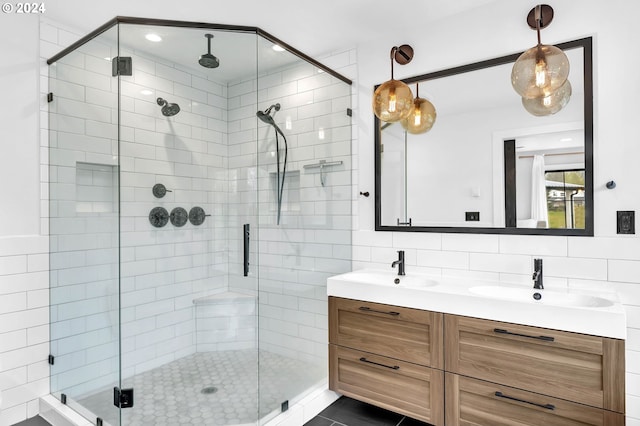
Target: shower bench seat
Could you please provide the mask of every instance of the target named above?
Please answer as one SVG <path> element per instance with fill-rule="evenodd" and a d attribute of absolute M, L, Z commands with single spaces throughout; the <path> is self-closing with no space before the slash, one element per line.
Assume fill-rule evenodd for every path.
<path fill-rule="evenodd" d="M 197 352 L 228 350 L 251 349 L 256 348 L 256 296 L 228 291 L 194 299 L 196 326 L 196 340 Z"/>

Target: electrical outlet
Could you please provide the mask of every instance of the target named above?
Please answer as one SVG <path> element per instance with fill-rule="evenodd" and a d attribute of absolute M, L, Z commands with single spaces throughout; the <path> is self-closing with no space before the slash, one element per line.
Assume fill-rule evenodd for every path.
<path fill-rule="evenodd" d="M 481 220 L 479 218 L 480 215 L 479 212 L 465 212 L 465 220 L 468 221 L 477 221 Z"/>
<path fill-rule="evenodd" d="M 635 234 L 635 211 L 617 211 L 617 234 Z"/>

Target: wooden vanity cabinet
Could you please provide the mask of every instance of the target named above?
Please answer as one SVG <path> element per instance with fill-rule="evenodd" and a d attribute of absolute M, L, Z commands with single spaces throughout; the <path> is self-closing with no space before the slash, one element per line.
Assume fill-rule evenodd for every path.
<path fill-rule="evenodd" d="M 620 340 L 467 317 L 445 315 L 445 371 L 484 380 L 624 414 L 625 395 L 624 382 L 624 341 Z"/>
<path fill-rule="evenodd" d="M 624 341 L 615 339 L 393 306 L 334 297 L 329 297 L 330 370 L 329 387 L 336 392 L 439 426 L 625 426 L 625 376 Z"/>
<path fill-rule="evenodd" d="M 344 395 L 439 426 L 444 424 L 444 380 L 442 342 L 442 314 L 420 310 L 334 297 L 329 297 L 329 333 L 330 339 L 329 362 L 329 388 Z"/>
<path fill-rule="evenodd" d="M 451 373 L 446 373 L 445 385 L 446 397 L 446 424 L 464 426 L 586 426 L 624 426 L 625 422 L 624 414 L 617 413 L 519 389 L 479 380 Z"/>

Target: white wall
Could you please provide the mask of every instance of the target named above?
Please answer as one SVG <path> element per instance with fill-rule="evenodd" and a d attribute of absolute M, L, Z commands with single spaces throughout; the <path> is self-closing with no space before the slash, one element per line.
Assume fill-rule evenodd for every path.
<path fill-rule="evenodd" d="M 373 199 L 359 200 L 358 230 L 354 235 L 354 268 L 369 266 L 387 268 L 399 249 L 405 249 L 409 270 L 421 270 L 436 274 L 517 282 L 529 285 L 533 257 L 542 257 L 545 262 L 546 283 L 550 287 L 593 287 L 617 290 L 628 314 L 628 339 L 626 343 L 627 426 L 640 426 L 640 239 L 638 235 L 616 236 L 616 210 L 640 210 L 637 186 L 640 174 L 634 159 L 640 157 L 640 146 L 635 141 L 635 125 L 640 109 L 636 99 L 640 84 L 635 72 L 640 66 L 640 57 L 628 53 L 629 41 L 640 37 L 634 17 L 640 12 L 640 5 L 622 0 L 609 2 L 557 0 L 553 5 L 555 12 L 554 22 L 542 32 L 542 42 L 555 43 L 592 35 L 594 39 L 595 105 L 595 238 L 533 236 L 397 233 L 372 231 L 374 218 Z M 374 139 L 373 116 L 368 109 L 374 85 L 388 79 L 388 52 L 392 45 L 410 43 L 416 52 L 413 63 L 394 68 L 397 79 L 520 51 L 535 44 L 535 34 L 525 24 L 526 13 L 537 3 L 501 0 L 470 13 L 461 14 L 427 27 L 411 26 L 395 40 L 379 40 L 358 47 L 359 105 L 366 105 L 358 114 L 362 125 L 359 132 L 360 150 L 363 154 L 372 152 L 371 144 Z M 359 191 L 373 191 L 373 155 L 368 153 L 359 157 Z M 618 185 L 614 191 L 605 189 L 605 182 L 615 180 Z"/>
<path fill-rule="evenodd" d="M 47 356 L 49 352 L 48 267 L 48 238 L 41 233 L 40 195 L 46 196 L 46 186 L 41 189 L 40 148 L 40 109 L 45 102 L 39 97 L 40 71 L 38 48 L 39 23 L 37 15 L 21 15 L 1 14 L 0 19 L 0 35 L 4 41 L 2 49 L 4 59 L 0 68 L 0 85 L 5 101 L 0 118 L 3 139 L 0 145 L 0 177 L 3 183 L 0 192 L 0 282 L 0 426 L 12 424 L 38 412 L 37 397 L 47 393 L 49 388 Z M 46 220 L 42 230 L 46 234 Z"/>
<path fill-rule="evenodd" d="M 6 100 L 6 104 L 1 108 L 0 125 L 2 132 L 2 144 L 4 155 L 0 155 L 0 178 L 3 183 L 0 187 L 0 235 L 5 236 L 40 234 L 40 205 L 38 201 L 40 192 L 40 171 L 39 164 L 33 160 L 39 156 L 39 112 L 40 108 L 38 99 L 39 79 L 39 60 L 37 50 L 33 50 L 38 45 L 38 15 L 12 15 L 3 13 L 0 17 L 0 35 L 4 41 L 2 51 L 5 58 L 0 66 L 0 90 Z"/>

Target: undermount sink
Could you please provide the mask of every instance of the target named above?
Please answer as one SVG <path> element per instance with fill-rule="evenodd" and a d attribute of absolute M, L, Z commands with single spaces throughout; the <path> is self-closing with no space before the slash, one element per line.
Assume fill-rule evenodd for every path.
<path fill-rule="evenodd" d="M 516 288 L 504 286 L 489 286 L 477 286 L 469 288 L 469 292 L 478 295 L 496 299 L 510 300 L 518 302 L 527 302 L 570 307 L 588 307 L 595 308 L 608 307 L 613 305 L 612 301 L 602 298 L 593 296 L 560 292 L 554 291 L 523 288 Z"/>
<path fill-rule="evenodd" d="M 397 275 L 397 272 L 393 271 L 375 270 L 366 270 L 353 271 L 339 276 L 341 280 L 367 284 L 404 287 L 415 287 L 413 288 L 436 286 L 438 282 L 421 275 L 415 274 L 409 274 L 402 276 Z"/>

